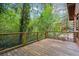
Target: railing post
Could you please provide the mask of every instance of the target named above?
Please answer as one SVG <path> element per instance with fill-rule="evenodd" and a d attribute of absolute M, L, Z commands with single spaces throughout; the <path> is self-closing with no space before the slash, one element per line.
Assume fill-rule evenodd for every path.
<path fill-rule="evenodd" d="M 48 38 L 48 32 L 45 32 L 45 38 Z"/>
<path fill-rule="evenodd" d="M 19 40 L 18 44 L 22 44 L 22 33 L 19 33 Z"/>
<path fill-rule="evenodd" d="M 39 41 L 38 34 L 38 32 L 36 32 L 37 34 L 37 41 Z"/>
<path fill-rule="evenodd" d="M 76 42 L 77 35 L 76 28 L 76 15 L 74 15 L 74 42 Z"/>
<path fill-rule="evenodd" d="M 24 46 L 27 42 L 26 37 L 26 33 L 22 33 L 22 43 Z"/>

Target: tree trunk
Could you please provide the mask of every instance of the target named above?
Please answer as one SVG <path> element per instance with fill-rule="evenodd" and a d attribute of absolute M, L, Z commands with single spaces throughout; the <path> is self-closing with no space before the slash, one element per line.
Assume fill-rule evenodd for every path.
<path fill-rule="evenodd" d="M 27 31 L 27 27 L 29 19 L 29 4 L 23 3 L 22 11 L 20 23 L 20 32 L 25 32 Z M 19 39 L 19 44 L 23 43 L 22 42 L 22 40 L 23 34 L 21 33 Z"/>

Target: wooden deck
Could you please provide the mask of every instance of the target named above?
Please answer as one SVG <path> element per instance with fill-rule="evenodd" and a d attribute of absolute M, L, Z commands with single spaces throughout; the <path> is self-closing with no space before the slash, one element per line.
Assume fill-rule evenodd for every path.
<path fill-rule="evenodd" d="M 45 39 L 40 41 L 39 41 L 26 46 L 19 48 L 13 50 L 3 54 L 0 56 L 79 56 L 79 47 L 77 46 L 78 45 L 72 42 L 65 41 L 50 39 Z"/>

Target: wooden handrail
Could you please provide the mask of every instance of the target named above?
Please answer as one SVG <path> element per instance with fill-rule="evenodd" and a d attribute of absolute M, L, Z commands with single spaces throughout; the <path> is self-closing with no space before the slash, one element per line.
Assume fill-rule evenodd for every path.
<path fill-rule="evenodd" d="M 11 35 L 18 34 L 22 34 L 27 33 L 25 34 L 32 33 L 38 33 L 36 32 L 13 32 L 11 33 L 0 33 L 0 35 Z M 49 32 L 60 33 L 79 33 L 79 32 L 63 32 L 51 31 L 47 31 L 45 32 Z M 46 33 L 44 32 L 37 32 L 40 33 Z"/>

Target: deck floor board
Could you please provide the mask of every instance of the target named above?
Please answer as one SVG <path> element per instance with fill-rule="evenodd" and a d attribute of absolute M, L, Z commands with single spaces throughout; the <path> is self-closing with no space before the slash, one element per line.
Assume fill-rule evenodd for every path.
<path fill-rule="evenodd" d="M 5 53 L 0 56 L 79 56 L 79 46 L 77 46 L 77 44 L 72 42 L 64 41 L 52 39 L 45 39 L 40 41 L 39 41 L 28 45 L 23 47 L 18 48 Z"/>

